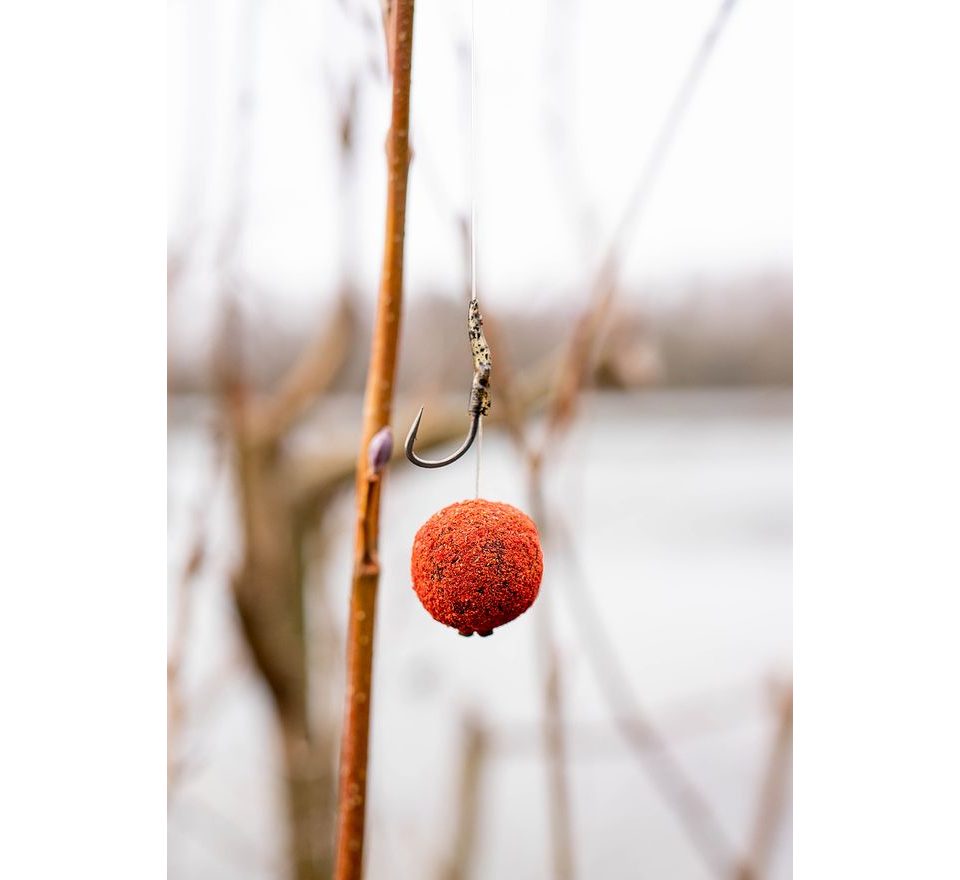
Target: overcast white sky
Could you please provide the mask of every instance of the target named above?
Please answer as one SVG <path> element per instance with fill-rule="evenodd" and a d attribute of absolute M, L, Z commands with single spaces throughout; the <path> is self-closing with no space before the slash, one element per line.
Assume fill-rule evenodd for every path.
<path fill-rule="evenodd" d="M 478 25 L 480 282 L 485 298 L 519 298 L 532 309 L 582 292 L 583 284 L 624 207 L 670 100 L 718 5 L 717 0 L 475 0 Z M 334 98 L 357 69 L 382 56 L 378 0 L 348 0 L 349 15 L 338 0 L 171 0 L 169 20 L 169 229 L 174 243 L 194 239 L 195 270 L 186 308 L 196 322 L 213 306 L 211 258 L 232 200 L 239 150 L 236 97 L 244 65 L 252 62 L 254 90 L 250 126 L 249 209 L 240 247 L 241 267 L 271 299 L 270 308 L 294 314 L 312 312 L 338 276 L 343 218 L 334 154 Z M 629 250 L 627 281 L 665 280 L 790 266 L 791 247 L 791 16 L 789 0 L 739 0 L 715 53 Z M 416 154 L 411 168 L 406 268 L 409 293 L 442 286 L 455 296 L 462 289 L 463 260 L 449 211 L 468 208 L 469 90 L 458 52 L 469 38 L 470 0 L 416 0 L 411 138 Z M 356 219 L 358 276 L 365 295 L 373 297 L 379 270 L 385 178 L 383 145 L 388 116 L 387 84 L 382 77 L 366 79 L 359 137 L 360 187 Z M 584 235 L 575 203 L 595 219 L 595 234 Z M 378 27 L 368 34 L 358 20 L 365 14 Z M 558 124 L 568 140 L 550 136 Z"/>

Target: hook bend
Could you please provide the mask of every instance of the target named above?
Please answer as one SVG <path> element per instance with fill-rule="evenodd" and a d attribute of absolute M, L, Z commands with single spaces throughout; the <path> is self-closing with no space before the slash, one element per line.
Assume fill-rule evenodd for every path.
<path fill-rule="evenodd" d="M 471 447 L 477 435 L 481 415 L 479 411 L 471 412 L 471 421 L 469 431 L 460 448 L 446 458 L 435 460 L 429 460 L 421 458 L 417 455 L 414 449 L 416 438 L 423 414 L 422 406 L 407 435 L 404 448 L 407 459 L 413 464 L 423 468 L 440 468 L 452 464 L 464 455 Z"/>

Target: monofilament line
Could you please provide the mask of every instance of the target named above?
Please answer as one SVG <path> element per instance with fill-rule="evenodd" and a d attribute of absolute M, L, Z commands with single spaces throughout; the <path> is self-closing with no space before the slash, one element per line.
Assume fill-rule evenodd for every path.
<path fill-rule="evenodd" d="M 477 300 L 477 199 L 478 153 L 477 94 L 478 90 L 476 18 L 476 0 L 471 0 L 471 71 L 470 130 L 469 134 L 470 142 L 470 194 L 471 208 L 470 231 L 470 260 L 471 276 L 470 283 L 471 299 Z"/>
<path fill-rule="evenodd" d="M 477 229 L 478 201 L 478 76 L 477 49 L 476 0 L 470 0 L 471 21 L 470 25 L 471 33 L 470 73 L 471 77 L 470 122 L 470 209 L 471 213 L 470 226 L 470 288 L 471 300 L 477 301 L 477 247 L 478 233 Z M 477 442 L 475 484 L 475 497 L 480 498 L 480 484 L 482 461 L 482 417 L 479 421 Z"/>
<path fill-rule="evenodd" d="M 476 442 L 477 446 L 476 469 L 475 492 L 475 498 L 480 498 L 480 492 L 481 460 L 482 456 L 483 426 L 482 417 L 478 424 L 478 433 Z"/>

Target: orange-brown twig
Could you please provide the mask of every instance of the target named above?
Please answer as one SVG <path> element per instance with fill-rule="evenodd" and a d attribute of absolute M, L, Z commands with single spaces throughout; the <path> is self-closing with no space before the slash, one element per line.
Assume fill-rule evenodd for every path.
<path fill-rule="evenodd" d="M 393 83 L 391 123 L 387 138 L 388 179 L 385 241 L 381 280 L 365 394 L 362 435 L 357 462 L 356 488 L 357 508 L 354 566 L 347 632 L 347 678 L 345 715 L 341 744 L 339 806 L 335 877 L 339 880 L 359 880 L 362 876 L 374 628 L 377 591 L 380 569 L 377 552 L 379 520 L 379 478 L 368 459 L 368 448 L 375 433 L 390 423 L 402 301 L 403 251 L 408 170 L 410 154 L 408 141 L 414 0 L 393 0 L 385 15 L 389 60 Z"/>

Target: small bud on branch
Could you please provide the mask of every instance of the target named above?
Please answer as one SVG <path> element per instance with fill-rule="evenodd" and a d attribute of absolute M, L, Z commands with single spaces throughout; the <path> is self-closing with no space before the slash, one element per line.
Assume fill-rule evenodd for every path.
<path fill-rule="evenodd" d="M 371 439 L 368 448 L 368 460 L 370 475 L 372 477 L 380 475 L 392 457 L 393 449 L 393 437 L 391 428 L 387 426 L 377 431 Z"/>

